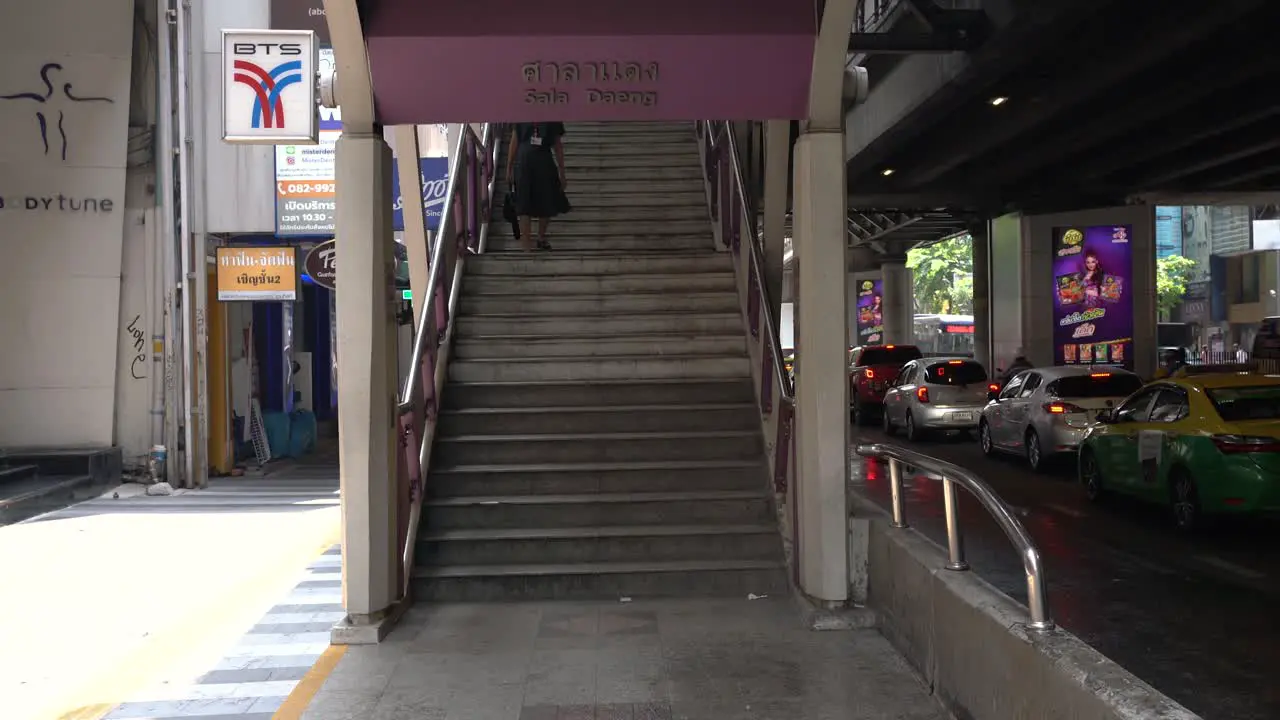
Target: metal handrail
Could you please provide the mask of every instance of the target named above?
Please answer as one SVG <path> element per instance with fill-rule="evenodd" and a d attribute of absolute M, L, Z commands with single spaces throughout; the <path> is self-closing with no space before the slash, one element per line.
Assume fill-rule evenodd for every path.
<path fill-rule="evenodd" d="M 733 173 L 733 185 L 748 233 L 747 242 L 750 259 L 762 279 L 765 267 L 757 219 L 745 193 L 745 184 L 736 141 L 731 127 L 725 123 L 726 144 Z M 774 373 L 782 400 L 789 404 L 794 404 L 794 391 L 786 372 L 780 346 L 780 336 L 774 324 L 773 315 L 770 309 L 774 307 L 765 282 L 757 282 L 755 286 L 761 305 L 766 311 L 762 313 L 765 331 L 770 342 L 766 343 L 771 349 Z M 707 131 L 715 143 L 715 125 L 710 121 L 705 121 Z"/>
<path fill-rule="evenodd" d="M 974 473 L 951 463 L 895 445 L 876 443 L 857 446 L 856 451 L 859 456 L 888 459 L 890 473 L 892 524 L 896 528 L 908 528 L 903 507 L 900 462 L 942 476 L 949 559 L 945 569 L 966 572 L 970 567 L 965 560 L 963 542 L 958 523 L 957 500 L 953 485 L 958 483 L 972 494 L 995 520 L 1019 553 L 1025 571 L 1030 619 L 1027 627 L 1039 631 L 1051 631 L 1055 626 L 1049 616 L 1041 554 L 1024 526 L 1014 515 L 1011 509 L 984 480 Z"/>
<path fill-rule="evenodd" d="M 469 137 L 473 132 L 469 124 L 464 124 L 455 147 L 455 152 L 450 164 L 445 198 L 437 231 L 433 237 L 430 253 L 428 281 L 421 301 L 428 304 L 434 302 L 434 294 L 440 281 L 443 240 L 448 228 Z M 402 413 L 412 408 L 421 380 L 421 362 L 425 347 L 428 324 L 434 315 L 425 304 L 415 334 L 408 375 L 399 400 L 399 409 Z"/>

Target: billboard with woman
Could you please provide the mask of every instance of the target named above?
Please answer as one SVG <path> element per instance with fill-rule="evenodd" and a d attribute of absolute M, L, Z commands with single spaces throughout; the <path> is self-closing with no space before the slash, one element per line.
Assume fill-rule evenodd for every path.
<path fill-rule="evenodd" d="M 860 346 L 879 344 L 883 342 L 883 304 L 882 280 L 877 279 L 873 280 L 868 279 L 857 282 L 858 291 L 856 301 L 856 323 L 857 333 L 856 344 Z"/>
<path fill-rule="evenodd" d="M 1116 365 L 1132 369 L 1133 305 L 1131 295 L 1132 267 L 1131 248 L 1132 226 L 1126 225 L 1079 227 L 1062 227 L 1053 229 L 1054 321 L 1054 341 L 1055 363 L 1061 365 Z"/>

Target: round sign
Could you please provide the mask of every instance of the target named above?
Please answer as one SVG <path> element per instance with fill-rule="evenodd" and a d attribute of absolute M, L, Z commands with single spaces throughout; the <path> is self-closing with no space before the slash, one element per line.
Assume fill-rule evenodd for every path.
<path fill-rule="evenodd" d="M 336 281 L 336 239 L 331 239 L 313 247 L 306 257 L 303 266 L 304 272 L 318 285 L 331 289 L 335 289 Z"/>

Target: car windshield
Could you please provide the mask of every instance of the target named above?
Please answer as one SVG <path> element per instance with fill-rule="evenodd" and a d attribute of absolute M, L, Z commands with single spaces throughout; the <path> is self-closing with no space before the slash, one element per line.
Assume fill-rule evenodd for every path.
<path fill-rule="evenodd" d="M 980 363 L 969 361 L 939 363 L 929 366 L 926 372 L 927 382 L 931 384 L 950 385 L 968 385 L 982 383 L 987 380 L 987 374 Z"/>
<path fill-rule="evenodd" d="M 1097 374 L 1072 376 L 1061 378 L 1051 383 L 1048 389 L 1049 393 L 1057 397 L 1066 398 L 1087 398 L 1126 397 L 1141 388 L 1143 384 L 1140 378 L 1134 375 L 1117 373 L 1095 373 Z"/>
<path fill-rule="evenodd" d="M 1222 418 L 1228 422 L 1256 420 L 1280 420 L 1280 385 L 1266 385 L 1231 388 L 1223 388 L 1207 390 L 1207 395 Z"/>
<path fill-rule="evenodd" d="M 903 365 L 912 360 L 919 359 L 922 355 L 918 348 L 911 346 L 900 346 L 896 347 L 876 347 L 863 349 L 857 365 L 862 367 L 884 365 Z"/>

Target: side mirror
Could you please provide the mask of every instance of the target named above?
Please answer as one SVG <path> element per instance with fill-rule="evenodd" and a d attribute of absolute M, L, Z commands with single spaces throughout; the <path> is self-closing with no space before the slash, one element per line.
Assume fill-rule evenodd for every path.
<path fill-rule="evenodd" d="M 987 396 L 988 402 L 998 402 L 1000 394 L 998 390 L 988 390 Z"/>

